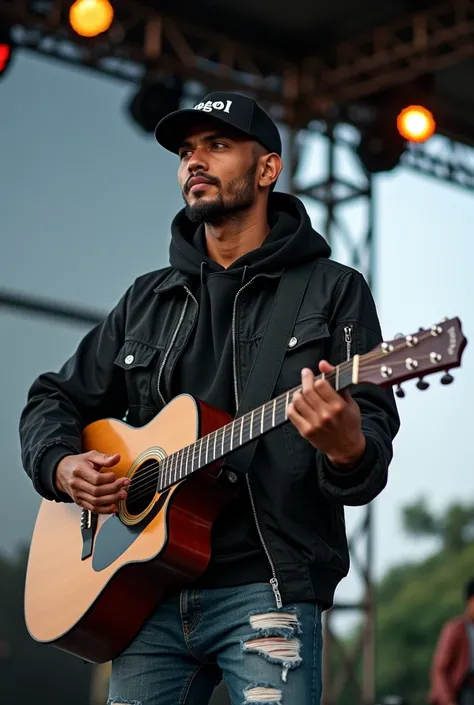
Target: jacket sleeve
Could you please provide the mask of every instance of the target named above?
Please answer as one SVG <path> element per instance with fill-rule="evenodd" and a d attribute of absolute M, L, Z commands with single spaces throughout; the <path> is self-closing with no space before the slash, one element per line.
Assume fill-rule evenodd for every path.
<path fill-rule="evenodd" d="M 319 483 L 324 494 L 346 505 L 357 506 L 367 504 L 375 498 L 386 485 L 389 465 L 393 454 L 392 443 L 399 429 L 400 423 L 392 388 L 384 389 L 372 384 L 358 384 L 351 388 L 351 394 L 360 407 L 362 428 L 366 441 L 365 453 L 355 466 L 347 470 L 339 469 L 332 465 L 325 454 L 317 453 L 316 459 Z M 331 335 L 329 344 L 328 361 L 335 365 L 347 360 L 347 357 L 369 352 L 383 340 L 373 297 L 363 276 L 352 269 L 342 275 L 335 288 L 329 325 Z"/>
<path fill-rule="evenodd" d="M 433 659 L 431 671 L 431 691 L 435 698 L 437 705 L 449 705 L 456 702 L 456 694 L 453 692 L 450 684 L 449 675 L 457 645 L 457 638 L 458 630 L 455 622 L 448 622 L 442 630 L 438 641 Z"/>
<path fill-rule="evenodd" d="M 123 370 L 113 363 L 123 343 L 123 335 L 129 290 L 103 322 L 97 325 L 83 338 L 74 354 L 58 372 L 50 372 L 40 375 L 34 382 L 29 391 L 26 405 L 20 417 L 19 431 L 23 466 L 37 492 L 46 499 L 61 501 L 71 501 L 69 497 L 58 492 L 55 486 L 55 471 L 60 460 L 68 455 L 82 452 L 82 431 L 86 425 L 101 418 L 107 417 L 124 418 L 127 406 L 126 388 Z"/>

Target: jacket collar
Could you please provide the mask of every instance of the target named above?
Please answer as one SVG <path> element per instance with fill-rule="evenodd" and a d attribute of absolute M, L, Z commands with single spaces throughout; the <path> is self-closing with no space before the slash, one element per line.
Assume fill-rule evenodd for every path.
<path fill-rule="evenodd" d="M 154 292 L 158 294 L 166 292 L 176 288 L 181 288 L 185 286 L 189 287 L 191 285 L 191 281 L 190 277 L 178 270 L 170 267 L 170 270 L 163 280 L 163 281 L 154 288 Z"/>

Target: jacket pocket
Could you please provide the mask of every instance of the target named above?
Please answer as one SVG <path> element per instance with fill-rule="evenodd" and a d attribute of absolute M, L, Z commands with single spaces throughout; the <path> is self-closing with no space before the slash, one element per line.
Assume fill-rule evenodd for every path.
<path fill-rule="evenodd" d="M 307 316 L 297 321 L 288 342 L 282 369 L 277 383 L 276 392 L 280 392 L 299 385 L 301 381 L 301 370 L 305 367 L 310 367 L 317 375 L 319 360 L 324 359 L 330 334 L 327 321 L 319 317 L 311 317 Z"/>
<path fill-rule="evenodd" d="M 123 369 L 125 373 L 128 401 L 128 406 L 139 406 L 158 409 L 159 403 L 156 387 L 158 375 L 159 360 L 162 349 L 134 340 L 126 340 L 113 363 Z"/>

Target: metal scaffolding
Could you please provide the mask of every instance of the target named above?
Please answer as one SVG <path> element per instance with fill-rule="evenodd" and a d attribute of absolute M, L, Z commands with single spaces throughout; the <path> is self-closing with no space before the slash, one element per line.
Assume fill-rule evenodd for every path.
<path fill-rule="evenodd" d="M 302 184 L 301 162 L 306 150 L 309 134 L 292 135 L 291 143 L 292 159 L 291 189 L 294 194 L 318 204 L 324 208 L 325 212 L 323 233 L 333 249 L 342 244 L 345 255 L 345 263 L 356 268 L 364 274 L 370 286 L 373 286 L 374 270 L 374 220 L 372 178 L 363 167 L 356 153 L 357 140 L 348 139 L 340 125 L 330 123 L 318 126 L 318 132 L 325 137 L 326 162 L 324 176 L 315 179 L 308 175 Z M 345 689 L 349 687 L 354 705 L 373 705 L 375 700 L 375 609 L 372 584 L 373 534 L 372 505 L 362 509 L 358 524 L 349 541 L 352 566 L 359 580 L 359 595 L 350 603 L 336 601 L 332 609 L 325 613 L 324 622 L 323 705 L 336 705 Z M 362 617 L 359 636 L 349 650 L 335 632 L 332 625 L 334 616 L 342 612 Z M 362 223 L 358 233 L 346 223 L 344 210 L 355 202 L 362 206 L 363 212 Z M 342 177 L 340 160 L 347 155 L 352 163 L 352 169 L 346 167 Z"/>
<path fill-rule="evenodd" d="M 324 118 L 333 108 L 403 84 L 429 72 L 451 66 L 474 54 L 474 0 L 449 0 L 422 10 L 410 13 L 323 50 L 320 54 L 297 59 L 285 58 L 276 51 L 240 42 L 208 29 L 206 21 L 188 23 L 184 17 L 171 17 L 138 0 L 114 0 L 116 22 L 108 34 L 84 40 L 73 33 L 68 22 L 69 0 L 51 0 L 47 3 L 33 3 L 29 0 L 0 0 L 0 19 L 18 27 L 17 39 L 20 45 L 65 62 L 76 64 L 131 81 L 141 80 L 145 74 L 172 73 L 188 80 L 198 81 L 211 88 L 221 88 L 224 84 L 230 89 L 252 91 L 260 99 L 281 107 L 286 124 L 306 123 L 317 117 Z"/>

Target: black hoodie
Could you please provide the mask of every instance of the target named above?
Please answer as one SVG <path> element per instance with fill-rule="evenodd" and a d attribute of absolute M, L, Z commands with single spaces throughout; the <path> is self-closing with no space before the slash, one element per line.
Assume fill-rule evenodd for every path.
<path fill-rule="evenodd" d="M 306 260 L 330 256 L 330 249 L 326 241 L 313 229 L 308 215 L 301 201 L 289 195 L 277 193 L 270 195 L 268 217 L 270 230 L 262 246 L 243 255 L 226 269 L 207 256 L 204 226 L 192 224 L 182 210 L 175 218 L 172 225 L 172 237 L 170 249 L 170 265 L 194 278 L 193 293 L 199 303 L 199 311 L 193 332 L 173 374 L 172 389 L 173 396 L 183 393 L 188 393 L 234 416 L 236 411 L 233 377 L 233 356 L 232 323 L 234 301 L 238 290 L 259 273 L 279 273 Z M 231 586 L 250 582 L 265 581 L 270 578 L 269 565 L 258 537 L 247 493 L 243 485 L 240 497 L 214 524 L 212 538 L 212 559 L 207 571 L 198 582 L 200 587 Z"/>

